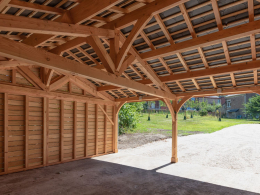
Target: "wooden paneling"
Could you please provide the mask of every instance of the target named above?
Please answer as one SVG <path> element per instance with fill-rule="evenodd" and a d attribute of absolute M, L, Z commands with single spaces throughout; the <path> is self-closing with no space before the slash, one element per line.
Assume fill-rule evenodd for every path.
<path fill-rule="evenodd" d="M 61 135 L 60 137 L 61 129 L 61 101 L 59 100 L 51 100 L 50 98 L 49 103 L 49 118 L 48 122 L 49 124 L 48 129 L 49 127 L 48 134 L 48 145 L 47 149 L 48 157 L 48 162 L 46 163 L 52 163 L 61 161 L 60 160 L 60 149 L 61 139 L 60 141 Z"/>
<path fill-rule="evenodd" d="M 14 170 L 17 169 L 25 168 L 25 147 L 26 143 L 25 142 L 25 96 L 15 95 L 8 94 L 8 171 Z"/>
<path fill-rule="evenodd" d="M 4 126 L 5 126 L 4 110 L 5 100 L 5 94 L 0 94 L 0 172 L 4 172 L 4 164 L 5 166 L 4 162 L 5 148 L 5 133 L 4 129 L 5 130 Z"/>
<path fill-rule="evenodd" d="M 0 93 L 0 175 L 12 172 L 20 171 L 69 161 L 76 159 L 89 158 L 95 156 L 113 152 L 113 126 L 107 117 L 110 117 L 114 122 L 113 115 L 113 108 L 114 107 L 80 102 L 51 99 L 44 97 L 33 97 L 21 95 L 16 95 L 4 93 Z"/>

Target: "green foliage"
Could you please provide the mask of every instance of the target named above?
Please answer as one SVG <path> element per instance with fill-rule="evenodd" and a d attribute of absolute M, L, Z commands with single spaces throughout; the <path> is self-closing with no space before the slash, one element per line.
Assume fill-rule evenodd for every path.
<path fill-rule="evenodd" d="M 259 117 L 259 121 L 260 119 L 260 96 L 255 96 L 251 98 L 247 104 L 244 104 L 245 110 L 244 108 L 244 113 L 255 118 Z"/>
<path fill-rule="evenodd" d="M 208 111 L 204 108 L 200 110 L 199 113 L 200 116 L 206 116 L 208 113 Z"/>
<path fill-rule="evenodd" d="M 215 111 L 215 107 L 214 106 L 209 104 L 209 106 L 208 104 L 206 108 L 207 112 L 214 112 Z"/>
<path fill-rule="evenodd" d="M 124 104 L 120 110 L 119 113 L 119 134 L 123 134 L 124 133 L 128 130 L 132 130 L 137 127 L 136 126 L 139 120 L 140 114 L 140 113 L 143 109 L 143 103 L 139 102 L 137 103 L 132 103 Z"/>

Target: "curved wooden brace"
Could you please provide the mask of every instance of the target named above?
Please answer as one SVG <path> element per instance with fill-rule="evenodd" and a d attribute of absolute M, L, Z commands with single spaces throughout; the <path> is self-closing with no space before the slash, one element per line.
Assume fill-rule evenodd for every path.
<path fill-rule="evenodd" d="M 176 109 L 176 113 L 178 113 L 180 109 L 186 102 L 187 101 L 194 96 L 185 96 L 185 98 L 184 96 L 178 104 L 177 103 Z"/>
<path fill-rule="evenodd" d="M 252 91 L 255 93 L 260 95 L 260 91 Z"/>
<path fill-rule="evenodd" d="M 172 117 L 172 120 L 174 123 L 175 119 L 175 112 L 173 107 L 169 99 L 163 99 L 163 100 L 167 106 L 170 112 Z"/>
<path fill-rule="evenodd" d="M 117 105 L 115 109 L 116 109 L 116 114 L 117 116 L 122 106 L 126 103 L 128 102 L 126 101 L 122 101 L 124 102 L 121 102 Z"/>

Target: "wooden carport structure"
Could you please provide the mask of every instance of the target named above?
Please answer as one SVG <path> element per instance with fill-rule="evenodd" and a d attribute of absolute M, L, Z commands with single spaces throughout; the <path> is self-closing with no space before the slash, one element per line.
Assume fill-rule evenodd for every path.
<path fill-rule="evenodd" d="M 160 99 L 165 101 L 172 115 L 172 132 L 173 138 L 171 162 L 177 162 L 177 113 L 181 106 L 191 97 L 221 94 L 230 94 L 259 92 L 260 22 L 260 2 L 251 0 L 203 0 L 199 1 L 187 0 L 0 0 L 0 100 L 1 104 L 0 115 L 0 175 L 40 167 L 111 153 L 117 152 L 117 115 L 122 105 L 127 102 L 156 100 Z"/>

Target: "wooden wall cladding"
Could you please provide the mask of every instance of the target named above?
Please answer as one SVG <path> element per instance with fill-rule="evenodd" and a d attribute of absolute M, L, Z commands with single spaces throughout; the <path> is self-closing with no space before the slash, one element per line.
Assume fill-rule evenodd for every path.
<path fill-rule="evenodd" d="M 67 101 L 55 99 L 51 99 L 44 97 L 33 97 L 21 95 L 15 95 L 4 93 L 0 93 L 0 175 L 15 172 L 66 162 L 111 153 L 116 150 L 113 147 L 113 125 L 110 120 L 115 121 L 115 116 L 113 116 L 113 111 L 114 107 L 109 105 L 101 105 L 71 101 Z"/>

